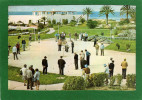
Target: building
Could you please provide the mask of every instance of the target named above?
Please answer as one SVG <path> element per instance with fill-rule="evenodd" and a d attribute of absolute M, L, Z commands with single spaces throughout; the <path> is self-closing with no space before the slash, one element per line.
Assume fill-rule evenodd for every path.
<path fill-rule="evenodd" d="M 9 21 L 7 22 L 12 22 L 17 23 L 18 21 L 22 21 L 23 23 L 28 24 L 30 19 L 32 22 L 33 23 L 37 23 L 38 21 L 39 20 L 43 17 L 45 17 L 52 22 L 53 19 L 55 19 L 57 24 L 57 22 L 63 23 L 62 22 L 63 19 L 68 19 L 68 23 L 69 22 L 74 19 L 79 22 L 80 18 L 84 18 L 87 19 L 87 16 L 85 15 L 81 15 L 75 14 L 78 12 L 74 11 L 56 11 L 52 10 L 54 11 L 34 11 L 33 10 L 32 15 L 9 15 Z"/>

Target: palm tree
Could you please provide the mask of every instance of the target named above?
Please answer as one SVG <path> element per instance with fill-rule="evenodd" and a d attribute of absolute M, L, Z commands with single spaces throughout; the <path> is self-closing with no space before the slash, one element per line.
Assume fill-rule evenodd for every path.
<path fill-rule="evenodd" d="M 40 19 L 44 22 L 44 26 L 47 19 L 46 17 L 43 17 Z"/>
<path fill-rule="evenodd" d="M 131 8 L 131 11 L 130 15 L 133 20 L 136 21 L 136 8 L 132 7 L 134 8 Z"/>
<path fill-rule="evenodd" d="M 99 14 L 100 16 L 105 15 L 106 15 L 106 23 L 108 26 L 108 18 L 110 13 L 114 15 L 114 10 L 110 7 L 112 6 L 106 5 L 104 5 L 100 10 Z"/>
<path fill-rule="evenodd" d="M 123 5 L 121 9 L 120 10 L 120 15 L 122 15 L 126 14 L 127 20 L 129 20 L 128 17 L 131 13 L 131 9 L 132 10 L 130 5 Z"/>
<path fill-rule="evenodd" d="M 88 22 L 89 15 L 92 14 L 93 10 L 91 8 L 87 7 L 84 9 L 83 8 L 83 13 L 84 15 L 87 14 L 87 20 Z"/>

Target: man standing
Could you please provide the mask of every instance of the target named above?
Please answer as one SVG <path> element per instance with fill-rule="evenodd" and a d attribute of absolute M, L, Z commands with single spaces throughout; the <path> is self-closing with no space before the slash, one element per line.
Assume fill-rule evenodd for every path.
<path fill-rule="evenodd" d="M 75 35 L 74 34 L 75 37 L 76 42 L 77 40 L 78 34 L 76 32 Z"/>
<path fill-rule="evenodd" d="M 94 40 L 94 48 L 96 44 L 97 43 L 97 39 L 95 37 Z"/>
<path fill-rule="evenodd" d="M 58 51 L 61 51 L 62 41 L 63 40 L 59 39 L 58 44 Z"/>
<path fill-rule="evenodd" d="M 64 75 L 64 68 L 66 63 L 65 60 L 61 59 L 63 58 L 61 55 L 59 61 L 58 59 L 59 72 L 60 75 Z"/>
<path fill-rule="evenodd" d="M 85 48 L 86 55 L 87 65 L 90 65 L 90 54 L 91 56 L 90 52 L 88 52 Z"/>
<path fill-rule="evenodd" d="M 45 59 L 47 58 L 46 55 L 42 61 L 43 70 L 43 74 L 47 74 L 48 61 Z"/>
<path fill-rule="evenodd" d="M 24 66 L 22 69 L 19 70 L 22 71 L 22 78 L 24 81 L 24 86 L 26 86 L 27 73 L 27 65 L 25 63 Z"/>
<path fill-rule="evenodd" d="M 9 57 L 9 53 L 11 46 L 11 44 L 10 46 L 8 42 L 8 55 Z"/>
<path fill-rule="evenodd" d="M 14 61 L 15 59 L 15 55 L 18 61 L 17 50 L 16 45 L 15 45 L 12 50 L 14 57 Z"/>
<path fill-rule="evenodd" d="M 114 60 L 112 60 L 112 61 L 109 65 L 109 71 L 110 77 L 113 76 L 114 66 Z"/>
<path fill-rule="evenodd" d="M 17 50 L 17 54 L 20 54 L 20 46 L 19 41 L 16 45 Z"/>
<path fill-rule="evenodd" d="M 69 36 L 71 42 L 71 33 L 69 33 Z"/>
<path fill-rule="evenodd" d="M 99 46 L 97 42 L 95 46 L 96 50 L 96 55 L 98 55 L 99 50 Z"/>
<path fill-rule="evenodd" d="M 85 55 L 83 51 L 84 50 L 81 50 L 80 57 L 80 64 L 81 70 L 84 66 L 83 65 L 83 61 L 85 57 Z"/>
<path fill-rule="evenodd" d="M 104 56 L 104 44 L 102 42 L 100 47 L 101 51 L 101 56 Z"/>
<path fill-rule="evenodd" d="M 123 79 L 126 79 L 126 72 L 128 65 L 127 61 L 126 63 L 126 57 L 122 63 L 121 62 L 122 70 L 122 75 Z"/>
<path fill-rule="evenodd" d="M 75 68 L 77 71 L 78 67 L 78 54 L 74 53 L 74 60 Z"/>
<path fill-rule="evenodd" d="M 23 37 L 22 43 L 23 51 L 25 51 L 25 47 L 26 43 L 25 39 Z"/>
<path fill-rule="evenodd" d="M 104 63 L 105 71 L 103 71 L 107 74 L 106 83 L 107 85 L 108 83 L 109 73 L 109 69 L 107 65 L 105 64 Z"/>
<path fill-rule="evenodd" d="M 30 45 L 32 38 L 31 34 L 30 33 L 29 40 L 29 46 L 32 46 Z"/>
<path fill-rule="evenodd" d="M 32 90 L 33 89 L 32 86 L 32 79 L 33 75 L 32 74 L 31 67 L 29 67 L 29 69 L 27 71 L 27 89 L 31 89 Z M 29 87 L 30 85 L 30 88 Z"/>
<path fill-rule="evenodd" d="M 38 43 L 40 43 L 40 34 L 38 34 Z"/>
<path fill-rule="evenodd" d="M 74 43 L 75 42 L 71 41 L 72 53 L 74 53 Z"/>

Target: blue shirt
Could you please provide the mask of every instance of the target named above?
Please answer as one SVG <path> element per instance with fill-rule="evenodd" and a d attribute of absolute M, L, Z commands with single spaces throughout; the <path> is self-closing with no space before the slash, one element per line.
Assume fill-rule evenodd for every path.
<path fill-rule="evenodd" d="M 105 73 L 109 74 L 109 68 L 107 67 L 105 67 Z"/>
<path fill-rule="evenodd" d="M 104 45 L 102 45 L 101 44 L 100 49 L 104 49 Z"/>
<path fill-rule="evenodd" d="M 40 72 L 38 70 L 34 75 L 35 80 L 39 80 L 40 74 Z"/>
<path fill-rule="evenodd" d="M 86 56 L 90 56 L 90 52 L 86 51 Z"/>

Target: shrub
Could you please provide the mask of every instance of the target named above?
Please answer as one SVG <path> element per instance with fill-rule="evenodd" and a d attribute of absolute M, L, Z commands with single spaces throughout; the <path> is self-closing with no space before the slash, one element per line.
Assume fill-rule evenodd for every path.
<path fill-rule="evenodd" d="M 86 21 L 85 20 L 84 18 L 81 18 L 80 21 L 82 24 Z"/>
<path fill-rule="evenodd" d="M 77 76 L 72 76 L 74 77 L 70 77 L 65 80 L 67 81 L 65 81 L 63 86 L 63 90 L 84 90 L 85 88 L 85 79 L 84 81 L 83 77 Z"/>
<path fill-rule="evenodd" d="M 98 24 L 98 22 L 96 21 L 88 20 L 87 22 L 87 26 L 91 29 L 95 28 Z"/>
<path fill-rule="evenodd" d="M 116 43 L 116 47 L 117 47 L 119 51 L 120 48 L 120 44 L 118 43 Z"/>
<path fill-rule="evenodd" d="M 112 76 L 111 78 L 110 76 L 110 86 L 113 86 L 116 78 L 114 77 L 116 76 Z"/>
<path fill-rule="evenodd" d="M 93 73 L 95 74 L 91 74 L 91 78 L 93 85 L 99 87 L 104 85 L 105 81 L 106 77 L 107 79 L 107 74 L 105 73 Z"/>
<path fill-rule="evenodd" d="M 64 25 L 68 24 L 68 19 L 63 19 L 62 21 Z"/>
<path fill-rule="evenodd" d="M 136 88 L 136 75 L 134 74 L 128 74 L 126 78 L 126 86 L 129 88 Z"/>
<path fill-rule="evenodd" d="M 44 28 L 44 24 L 40 23 L 38 25 L 38 29 L 43 29 Z"/>
<path fill-rule="evenodd" d="M 48 24 L 49 29 L 50 28 L 53 28 L 53 24 Z"/>
<path fill-rule="evenodd" d="M 61 25 L 61 23 L 59 22 L 57 22 L 57 25 Z"/>
<path fill-rule="evenodd" d="M 117 85 L 119 85 L 120 87 L 122 80 L 122 75 L 119 74 L 116 76 L 117 80 Z"/>
<path fill-rule="evenodd" d="M 75 20 L 71 20 L 70 24 L 71 26 L 75 26 L 77 22 Z"/>
<path fill-rule="evenodd" d="M 56 25 L 56 20 L 54 18 L 52 21 L 53 26 L 55 23 Z"/>
<path fill-rule="evenodd" d="M 124 20 L 119 22 L 119 25 L 122 25 L 130 23 L 131 22 L 127 19 Z"/>
<path fill-rule="evenodd" d="M 51 24 L 51 20 L 46 21 L 49 23 L 47 24 Z"/>
<path fill-rule="evenodd" d="M 130 49 L 131 45 L 130 44 L 126 44 L 126 48 L 127 50 Z"/>

